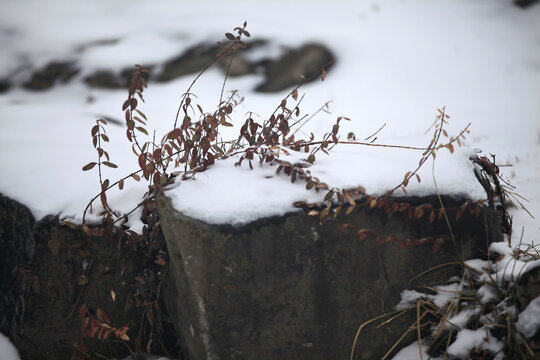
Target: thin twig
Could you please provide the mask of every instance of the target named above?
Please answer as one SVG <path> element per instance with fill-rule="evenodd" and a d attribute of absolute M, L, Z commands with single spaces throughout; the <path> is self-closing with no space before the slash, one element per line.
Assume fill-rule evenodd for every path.
<path fill-rule="evenodd" d="M 368 141 L 371 138 L 378 134 L 386 125 L 386 123 L 384 123 L 376 132 L 369 136 L 364 139 L 364 141 Z"/>
<path fill-rule="evenodd" d="M 320 112 L 324 110 L 324 109 L 329 107 L 327 106 L 333 101 L 328 101 L 316 111 L 303 122 L 292 134 L 293 137 L 305 124 L 306 124 L 312 119 Z M 304 96 L 304 94 L 301 99 L 302 100 Z M 292 125 L 294 126 L 296 123 Z"/>

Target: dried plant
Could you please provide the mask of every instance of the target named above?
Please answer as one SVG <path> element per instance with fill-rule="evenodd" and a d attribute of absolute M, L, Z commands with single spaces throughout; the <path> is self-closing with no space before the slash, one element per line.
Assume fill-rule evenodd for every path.
<path fill-rule="evenodd" d="M 248 112 L 236 138 L 223 140 L 220 134 L 221 127 L 233 127 L 233 111 L 244 100 L 235 90 L 224 96 L 228 73 L 225 75 L 217 107 L 208 113 L 197 103 L 197 97 L 192 91 L 193 86 L 204 73 L 221 58 L 229 57 L 228 70 L 236 48 L 246 47 L 242 39 L 250 37 L 246 22 L 225 35 L 228 42 L 224 44 L 218 43 L 219 51 L 213 61 L 200 72 L 182 95 L 172 129 L 156 141 L 156 134 L 147 127 L 149 120 L 141 109 L 145 101 L 143 94 L 147 85 L 144 67 L 136 66 L 122 110 L 125 116 L 126 137 L 137 160 L 138 168 L 114 181 L 103 178 L 102 167 L 117 168 L 102 145 L 110 140 L 106 134 L 106 121 L 100 118 L 91 129 L 92 140 L 98 159 L 85 165 L 82 170 L 89 171 L 97 166 L 100 190 L 89 202 L 84 211 L 81 229 L 89 236 L 108 238 L 111 243 L 114 234 L 121 233 L 117 249 L 141 239 L 140 235 L 121 226 L 136 209 L 123 214 L 109 204 L 107 194 L 114 189 L 123 190 L 126 181 L 148 181 L 148 191 L 141 195 L 139 206 L 156 218 L 155 197 L 170 183 L 195 178 L 197 174 L 205 171 L 218 161 L 234 157 L 238 166 L 246 165 L 253 169 L 254 165 L 274 166 L 277 174 L 288 176 L 293 183 L 300 181 L 307 191 L 324 192 L 323 204 L 293 203 L 297 207 L 302 208 L 310 215 L 318 218 L 321 223 L 332 221 L 337 223 L 339 232 L 351 231 L 362 241 L 373 235 L 380 244 L 394 241 L 401 247 L 412 247 L 430 243 L 435 253 L 450 236 L 444 235 L 419 239 L 403 239 L 393 234 L 380 234 L 373 229 L 359 228 L 345 220 L 347 215 L 360 208 L 379 208 L 385 211 L 406 213 L 409 219 L 427 218 L 429 222 L 442 221 L 445 211 L 454 211 L 458 220 L 465 211 L 479 217 L 482 202 L 468 202 L 455 208 L 435 208 L 430 204 L 413 205 L 396 200 L 393 195 L 400 188 L 407 195 L 406 188 L 411 180 L 421 181 L 418 171 L 429 158 L 435 159 L 437 151 L 445 149 L 453 153 L 455 145 L 460 146 L 469 130 L 469 124 L 456 137 L 449 137 L 444 127 L 448 119 L 445 108 L 439 109 L 436 121 L 432 124 L 433 135 L 427 147 L 416 147 L 375 143 L 377 135 L 385 125 L 362 141 L 357 141 L 357 134 L 349 133 L 344 140 L 340 134 L 340 123 L 351 119 L 339 116 L 330 129 L 319 140 L 312 134 L 307 138 L 298 137 L 298 132 L 317 112 L 328 110 L 328 102 L 311 116 L 300 114 L 303 96 L 299 96 L 299 90 L 309 79 L 305 79 L 285 96 L 270 115 L 259 121 L 254 112 Z M 400 182 L 383 196 L 370 195 L 363 186 L 344 189 L 327 184 L 308 169 L 322 153 L 327 154 L 337 145 L 394 148 L 404 151 L 422 151 L 418 166 L 405 174 Z M 80 307 L 83 335 L 105 339 L 111 334 L 125 340 L 127 336 L 125 327 L 115 327 L 103 316 L 93 317 L 84 309 L 85 303 Z M 96 212 L 104 219 L 102 224 L 89 226 L 86 219 L 88 212 Z M 284 155 L 294 151 L 306 154 L 303 161 L 291 164 Z M 151 231 L 159 231 L 159 221 L 154 221 Z M 323 68 L 320 73 L 321 80 L 325 79 L 327 71 Z M 64 225 L 76 228 L 75 224 L 64 221 Z M 93 203 L 100 198 L 100 209 Z M 78 344 L 80 353 L 84 349 Z"/>

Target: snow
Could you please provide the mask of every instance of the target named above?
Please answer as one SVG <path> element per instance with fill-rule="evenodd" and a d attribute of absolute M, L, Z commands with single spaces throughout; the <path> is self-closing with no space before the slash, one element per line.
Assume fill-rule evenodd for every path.
<path fill-rule="evenodd" d="M 480 308 L 476 308 L 472 309 L 466 309 L 462 311 L 451 317 L 448 321 L 449 325 L 455 326 L 456 327 L 460 329 L 462 329 L 466 326 L 468 321 L 475 315 L 476 315 L 480 312 Z"/>
<path fill-rule="evenodd" d="M 460 297 L 461 283 L 452 283 L 452 284 L 436 286 L 437 293 L 429 296 L 429 297 L 438 308 L 442 308 L 448 303 L 454 299 Z"/>
<path fill-rule="evenodd" d="M 2 360 L 20 360 L 20 357 L 16 348 L 15 347 L 6 336 L 1 333 L 0 334 L 0 353 Z"/>
<path fill-rule="evenodd" d="M 401 349 L 391 360 L 417 360 L 420 358 L 434 360 L 439 360 L 439 358 L 434 358 L 429 356 L 426 352 L 428 347 L 423 344 L 422 347 L 422 358 L 419 353 L 420 349 L 418 345 L 418 341 L 416 341 Z"/>
<path fill-rule="evenodd" d="M 120 108 L 126 92 L 90 89 L 80 84 L 81 77 L 97 69 L 119 70 L 135 63 L 152 64 L 169 59 L 197 42 L 222 40 L 222 34 L 246 20 L 254 38 L 270 39 L 269 54 L 275 58 L 284 48 L 315 40 L 329 46 L 339 59 L 324 83 L 306 85 L 302 111 L 310 114 L 330 99 L 332 115 L 318 114 L 302 132 L 319 134 L 328 131 L 338 115 L 348 115 L 353 122 L 342 122 L 341 134 L 353 130 L 360 139 L 387 123 L 376 143 L 425 146 L 431 138 L 423 133 L 432 123 L 436 108 L 445 105 L 452 116 L 448 131 L 454 135 L 471 122 L 470 148 L 458 149 L 454 155 L 440 150 L 435 167 L 437 183 L 443 193 L 483 198 L 483 191 L 472 175 L 468 159 L 473 147 L 496 153 L 503 162 L 510 158 L 522 195 L 532 199 L 530 211 L 538 214 L 537 176 L 540 171 L 534 160 L 539 148 L 538 96 L 540 73 L 537 8 L 524 12 L 510 5 L 496 2 L 445 1 L 436 3 L 418 1 L 376 3 L 339 2 L 330 7 L 302 2 L 289 5 L 305 14 L 292 22 L 285 17 L 268 17 L 279 3 L 267 2 L 255 6 L 249 3 L 173 6 L 167 2 L 155 2 L 156 6 L 119 1 L 104 4 L 79 1 L 45 3 L 34 1 L 5 3 L 0 31 L 5 47 L 1 58 L 3 71 L 24 79 L 51 60 L 72 60 L 84 68 L 75 81 L 40 94 L 17 89 L 0 96 L 2 155 L 0 170 L 11 175 L 0 179 L 0 191 L 28 205 L 37 217 L 54 212 L 80 222 L 82 209 L 97 190 L 95 174 L 80 172 L 81 166 L 95 158 L 87 131 L 98 116 L 122 119 Z M 177 209 L 208 222 L 246 223 L 258 218 L 294 211 L 291 200 L 320 199 L 321 194 L 310 193 L 278 176 L 267 179 L 272 170 L 264 168 L 251 172 L 226 167 L 232 160 L 199 175 L 196 182 L 182 184 L 169 192 Z M 319 156 L 311 172 L 334 187 L 363 186 L 372 194 L 379 195 L 399 183 L 404 173 L 415 168 L 421 153 L 417 151 L 339 145 L 329 157 Z M 151 83 L 146 95 L 147 103 L 143 108 L 159 138 L 172 124 L 179 95 L 190 84 L 191 76 L 162 84 Z M 253 110 L 265 118 L 285 94 L 261 95 L 251 91 L 262 79 L 258 74 L 229 80 L 228 89 L 237 89 L 247 99 L 234 114 L 234 124 L 242 124 L 245 112 Z M 113 180 L 137 167 L 121 128 L 111 124 L 108 129 L 112 141 L 106 148 L 121 169 L 105 173 Z M 194 88 L 204 109 L 214 107 L 219 96 L 220 72 L 212 69 Z M 124 213 L 140 201 L 144 185 L 127 182 L 123 193 L 108 195 L 114 207 Z M 422 183 L 411 182 L 408 193 L 422 195 L 435 192 L 429 163 L 420 172 Z M 518 212 L 516 226 L 525 226 L 527 237 L 538 234 L 538 224 Z M 200 19 L 219 13 L 210 26 L 200 26 Z M 520 123 L 507 132 L 508 118 Z"/>
<path fill-rule="evenodd" d="M 415 306 L 418 301 L 426 297 L 426 294 L 419 292 L 415 290 L 405 289 L 407 290 L 402 291 L 400 295 L 401 301 L 400 299 L 400 303 L 396 305 L 396 309 L 399 310 L 403 310 L 408 308 L 412 306 Z"/>
<path fill-rule="evenodd" d="M 126 90 L 104 90 L 87 88 L 81 78 L 98 69 L 117 71 L 134 64 L 162 63 L 197 43 L 221 41 L 224 33 L 246 21 L 254 39 L 269 39 L 268 55 L 275 58 L 286 48 L 314 41 L 327 45 L 338 58 L 324 82 L 308 84 L 299 92 L 306 95 L 300 109 L 311 114 L 329 100 L 331 115 L 320 113 L 299 133 L 307 137 L 311 131 L 319 136 L 330 129 L 338 115 L 350 117 L 352 122 L 341 122 L 341 135 L 352 131 L 362 139 L 386 124 L 376 143 L 426 147 L 431 138 L 423 133 L 432 123 L 438 107 L 445 106 L 451 117 L 447 131 L 453 136 L 471 122 L 471 133 L 464 146 L 452 154 L 444 149 L 438 152 L 434 168 L 440 192 L 478 199 L 486 196 L 474 177 L 468 157 L 479 147 L 485 156 L 494 153 L 504 175 L 517 187 L 516 192 L 530 201 L 522 201 L 534 218 L 518 207 L 511 210 L 514 227 L 511 246 L 505 243 L 492 244 L 490 250 L 506 256 L 494 265 L 497 281 L 510 280 L 540 264 L 513 257 L 515 248 L 537 245 L 540 237 L 540 68 L 540 5 L 524 11 L 505 1 L 440 0 L 340 1 L 331 3 L 320 0 L 250 2 L 246 0 L 230 2 L 206 1 L 194 3 L 107 1 L 3 1 L 0 16 L 0 80 L 9 74 L 20 83 L 51 61 L 73 61 L 84 69 L 70 82 L 44 92 L 32 92 L 17 87 L 0 96 L 0 192 L 27 205 L 37 218 L 54 213 L 80 223 L 86 203 L 99 192 L 97 171 L 81 172 L 81 166 L 97 158 L 91 144 L 90 129 L 99 116 L 122 120 L 121 106 L 127 94 Z M 303 184 L 291 184 L 288 177 L 275 175 L 273 167 L 234 167 L 235 159 L 226 160 L 197 175 L 195 180 L 179 182 L 167 192 L 178 210 L 207 222 L 242 224 L 258 218 L 293 211 L 292 201 L 319 201 L 324 194 L 304 190 Z M 319 155 L 310 172 L 332 186 L 345 187 L 363 185 L 370 194 L 379 195 L 398 184 L 406 172 L 416 168 L 422 151 L 343 145 L 335 148 L 329 156 Z M 194 76 L 188 76 L 165 83 L 149 83 L 142 109 L 149 118 L 149 128 L 155 128 L 158 138 L 171 129 L 180 95 L 187 89 Z M 232 138 L 250 109 L 265 119 L 287 93 L 259 94 L 252 91 L 263 80 L 259 74 L 230 79 L 226 89 L 237 89 L 246 100 L 233 112 L 235 129 L 223 132 Z M 106 130 L 112 141 L 104 146 L 120 169 L 104 169 L 104 176 L 113 181 L 138 168 L 123 127 L 111 123 Z M 126 213 L 142 200 L 147 184 L 127 180 L 123 191 L 112 191 L 108 196 L 112 207 Z M 205 111 L 218 103 L 222 76 L 219 70 L 210 70 L 193 89 Z M 430 161 L 420 170 L 421 184 L 411 180 L 408 193 L 422 195 L 435 192 Z M 460 340 L 460 346 L 499 346 L 494 340 L 484 344 L 479 333 Z M 453 286 L 433 300 L 442 305 L 455 296 Z M 134 214 L 128 224 L 139 232 L 143 227 Z M 485 284 L 479 293 L 488 302 L 492 293 Z M 474 260 L 468 264 L 479 269 L 489 264 Z M 262 58 L 259 49 L 249 56 Z M 291 159 L 302 159 L 302 154 L 291 154 Z"/>
<path fill-rule="evenodd" d="M 457 335 L 457 339 L 448 347 L 448 354 L 460 358 L 468 358 L 470 349 L 484 350 L 488 350 L 493 353 L 497 353 L 503 348 L 504 344 L 493 337 L 489 332 L 484 329 L 473 330 L 463 329 Z"/>
<path fill-rule="evenodd" d="M 516 327 L 520 333 L 524 335 L 526 339 L 530 339 L 537 333 L 540 328 L 540 295 L 530 302 L 526 308 L 519 315 L 518 320 L 516 323 Z"/>
<path fill-rule="evenodd" d="M 485 304 L 496 299 L 497 295 L 495 291 L 495 287 L 492 283 L 487 283 L 483 285 L 477 290 L 477 294 L 481 299 L 481 303 Z"/>

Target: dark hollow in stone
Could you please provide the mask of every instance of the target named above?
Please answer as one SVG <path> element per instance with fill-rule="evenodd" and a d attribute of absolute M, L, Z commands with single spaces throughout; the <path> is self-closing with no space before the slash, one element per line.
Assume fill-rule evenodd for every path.
<path fill-rule="evenodd" d="M 30 80 L 23 85 L 25 88 L 33 90 L 45 90 L 50 88 L 59 81 L 65 83 L 72 79 L 79 71 L 75 66 L 74 62 L 52 62 L 43 68 L 35 72 Z"/>
<path fill-rule="evenodd" d="M 317 44 L 307 44 L 298 49 L 292 50 L 285 54 L 279 59 L 268 64 L 265 71 L 265 81 L 261 84 L 257 86 L 256 91 L 261 92 L 277 92 L 297 85 L 303 81 L 301 75 L 308 79 L 313 77 L 312 81 L 321 78 L 317 75 L 321 73 L 321 69 L 325 68 L 328 69 L 333 61 L 334 57 L 332 53 L 324 46 Z"/>
<path fill-rule="evenodd" d="M 435 285 L 444 284 L 452 276 L 460 273 L 460 266 L 436 266 L 458 261 L 462 254 L 466 259 L 480 257 L 488 242 L 501 239 L 496 213 L 485 206 L 477 217 L 466 211 L 458 221 L 451 221 L 456 243 L 446 239 L 439 251 L 434 252 L 431 243 L 400 250 L 396 241 L 377 245 L 374 237 L 361 241 L 349 232 L 339 236 L 336 224 L 332 222 L 320 225 L 318 219 L 301 212 L 261 220 L 239 227 L 224 225 L 211 225 L 188 217 L 174 210 L 168 198 L 162 195 L 158 200 L 161 224 L 170 256 L 168 285 L 164 292 L 165 304 L 177 330 L 186 359 L 299 359 L 349 359 L 354 336 L 361 324 L 383 313 L 392 311 L 400 299 L 400 292 L 426 284 Z M 341 221 L 377 231 L 380 235 L 389 234 L 412 239 L 449 234 L 444 220 L 431 223 L 426 219 L 409 219 L 406 213 L 386 213 L 381 209 L 362 209 L 344 217 Z M 369 326 L 363 330 L 355 354 L 356 359 L 379 359 L 415 320 L 415 312 L 410 312 L 379 330 Z M 407 199 L 411 204 L 438 203 L 432 198 Z M 459 205 L 458 199 L 444 198 L 446 207 Z M 455 210 L 448 213 L 452 220 L 456 217 Z M 429 269 L 427 274 L 414 278 Z"/>

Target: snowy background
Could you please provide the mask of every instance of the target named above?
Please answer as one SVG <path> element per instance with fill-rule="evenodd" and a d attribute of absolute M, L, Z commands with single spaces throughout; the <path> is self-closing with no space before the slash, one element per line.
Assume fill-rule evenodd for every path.
<path fill-rule="evenodd" d="M 121 107 L 128 91 L 93 89 L 84 84 L 82 78 L 98 69 L 119 70 L 134 64 L 162 63 L 201 41 L 215 42 L 223 39 L 223 34 L 246 21 L 253 39 L 270 39 L 277 55 L 285 46 L 298 46 L 307 42 L 320 42 L 332 50 L 337 60 L 324 82 L 311 83 L 302 88 L 305 99 L 301 106 L 303 113 L 313 113 L 329 100 L 332 114 L 319 113 L 303 131 L 321 135 L 330 129 L 337 116 L 344 115 L 353 119 L 340 130 L 343 135 L 353 130 L 359 139 L 366 137 L 386 123 L 376 142 L 399 145 L 426 146 L 432 138 L 424 133 L 434 120 L 437 108 L 444 106 L 451 117 L 448 132 L 454 136 L 471 122 L 467 145 L 453 154 L 441 150 L 435 166 L 438 185 L 444 194 L 461 194 L 480 199 L 485 194 L 474 178 L 468 158 L 475 148 L 483 151 L 482 155 L 495 154 L 505 176 L 517 187 L 517 193 L 529 200 L 524 204 L 536 220 L 520 209 L 512 210 L 516 243 L 524 229 L 524 243 L 540 242 L 540 47 L 540 5 L 524 11 L 503 0 L 481 0 L 299 1 L 172 2 L 92 1 L 0 1 L 0 77 L 25 82 L 32 72 L 53 61 L 73 61 L 83 69 L 72 81 L 42 92 L 15 87 L 0 95 L 0 192 L 27 205 L 38 219 L 49 213 L 79 219 L 88 200 L 100 191 L 96 172 L 81 172 L 81 166 L 96 159 L 89 130 L 99 116 L 123 119 Z M 234 168 L 233 161 L 227 161 L 169 191 L 178 209 L 207 221 L 240 223 L 293 210 L 291 203 L 297 200 L 315 200 L 316 195 L 282 177 L 267 178 L 275 169 Z M 369 193 L 379 194 L 401 182 L 405 172 L 415 169 L 421 152 L 346 146 L 337 147 L 329 158 L 320 157 L 311 172 L 333 186 L 363 185 Z M 180 96 L 195 76 L 187 76 L 165 83 L 149 83 L 142 108 L 159 138 L 172 127 Z M 246 101 L 232 114 L 236 125 L 242 124 L 248 110 L 267 117 L 287 92 L 266 95 L 253 92 L 263 75 L 250 75 L 229 80 L 227 90 L 237 89 Z M 120 169 L 107 169 L 106 177 L 114 180 L 138 168 L 122 127 L 112 124 L 106 128 L 111 141 L 106 148 Z M 207 112 L 218 102 L 223 73 L 216 69 L 208 71 L 194 89 L 200 103 Z M 126 182 L 126 190 L 109 195 L 113 206 L 126 212 L 139 202 L 147 184 Z M 417 195 L 434 192 L 430 163 L 420 173 L 422 184 L 411 183 L 409 190 Z"/>

